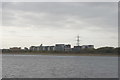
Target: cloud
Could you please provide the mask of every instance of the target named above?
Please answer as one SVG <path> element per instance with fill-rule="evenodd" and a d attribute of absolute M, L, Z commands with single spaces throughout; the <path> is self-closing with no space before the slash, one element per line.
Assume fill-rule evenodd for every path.
<path fill-rule="evenodd" d="M 5 32 L 11 33 L 15 32 L 19 34 L 21 33 L 23 33 L 22 37 L 25 33 L 28 36 L 35 36 L 35 34 L 36 34 L 40 36 L 42 35 L 51 37 L 55 38 L 58 35 L 64 36 L 61 38 L 65 38 L 64 34 L 70 38 L 73 35 L 81 33 L 81 35 L 85 36 L 89 38 L 92 37 L 97 40 L 98 36 L 99 36 L 102 38 L 106 37 L 101 35 L 105 34 L 109 34 L 106 40 L 109 39 L 113 39 L 111 38 L 118 36 L 116 35 L 117 33 L 117 12 L 118 14 L 117 7 L 118 6 L 117 2 L 3 2 L 2 6 L 3 12 L 2 18 L 3 24 L 4 29 L 8 31 Z M 9 29 L 9 30 L 6 29 L 10 28 Z M 53 35 L 55 36 L 50 36 Z"/>
<path fill-rule="evenodd" d="M 38 2 L 31 2 L 33 3 L 27 2 L 29 3 L 24 2 L 12 3 L 13 2 L 5 3 L 7 2 L 3 3 L 3 25 L 8 26 L 10 25 L 15 26 L 20 26 L 20 27 L 29 25 L 28 26 L 32 25 L 37 26 L 43 26 L 45 25 L 47 27 L 51 26 L 55 27 L 54 26 L 58 27 L 60 25 L 62 27 L 64 27 L 64 24 L 67 24 L 69 19 L 73 18 L 73 19 L 77 21 L 82 22 L 84 21 L 84 23 L 94 25 L 97 27 L 103 26 L 104 27 L 111 27 L 115 26 L 116 22 L 117 15 L 117 3 L 84 3 L 80 2 L 76 3 L 54 2 L 50 3 Z M 20 25 L 20 24 L 24 24 L 25 25 Z M 75 21 L 70 21 L 73 22 Z"/>

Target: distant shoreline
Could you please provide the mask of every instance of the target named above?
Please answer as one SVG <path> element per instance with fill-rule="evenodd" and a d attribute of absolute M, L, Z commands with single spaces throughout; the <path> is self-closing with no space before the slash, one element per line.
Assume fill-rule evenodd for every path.
<path fill-rule="evenodd" d="M 113 54 L 109 53 L 37 53 L 31 52 L 29 53 L 1 53 L 3 54 L 16 55 L 44 55 L 57 56 L 118 56 L 118 53 Z"/>

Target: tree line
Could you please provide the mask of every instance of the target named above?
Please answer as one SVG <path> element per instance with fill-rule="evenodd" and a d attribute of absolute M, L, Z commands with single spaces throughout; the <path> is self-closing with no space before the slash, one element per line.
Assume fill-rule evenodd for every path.
<path fill-rule="evenodd" d="M 115 48 L 113 47 L 99 47 L 101 48 L 93 49 L 95 48 L 91 49 L 81 49 L 80 51 L 74 52 L 75 51 L 65 52 L 68 53 L 92 53 L 97 54 L 98 53 L 102 54 L 106 53 L 113 54 L 119 54 L 120 52 L 120 47 Z M 38 51 L 22 50 L 18 51 L 12 51 L 9 49 L 2 49 L 2 53 L 11 53 L 16 52 L 20 53 L 29 52 L 38 52 Z M 50 51 L 39 51 L 40 54 L 41 53 L 66 53 L 64 52 Z"/>

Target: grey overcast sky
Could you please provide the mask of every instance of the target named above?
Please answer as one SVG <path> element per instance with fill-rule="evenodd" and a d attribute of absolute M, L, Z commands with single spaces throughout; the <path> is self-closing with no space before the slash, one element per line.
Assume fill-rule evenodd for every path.
<path fill-rule="evenodd" d="M 2 48 L 7 48 L 16 46 L 25 47 L 29 47 L 33 45 L 37 45 L 39 46 L 40 44 L 47 45 L 53 45 L 57 43 L 71 44 L 72 46 L 76 45 L 76 37 L 79 33 L 80 37 L 80 45 L 95 45 L 96 48 L 106 46 L 118 47 L 118 3 L 116 2 L 3 2 L 2 5 Z"/>

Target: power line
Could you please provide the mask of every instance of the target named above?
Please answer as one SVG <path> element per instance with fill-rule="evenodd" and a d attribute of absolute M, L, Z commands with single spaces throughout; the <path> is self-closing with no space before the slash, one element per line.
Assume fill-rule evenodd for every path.
<path fill-rule="evenodd" d="M 77 39 L 77 46 L 80 46 L 80 39 L 78 38 L 80 38 L 78 34 Z"/>

